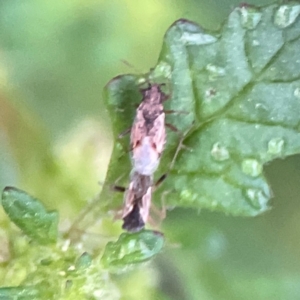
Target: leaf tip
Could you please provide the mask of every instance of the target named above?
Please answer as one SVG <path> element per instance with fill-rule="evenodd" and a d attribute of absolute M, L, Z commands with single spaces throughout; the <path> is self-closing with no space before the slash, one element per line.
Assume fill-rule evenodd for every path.
<path fill-rule="evenodd" d="M 10 192 L 8 191 L 15 190 L 13 191 L 19 190 L 17 188 L 10 186 L 6 186 L 3 190 L 3 194 L 5 192 Z"/>
<path fill-rule="evenodd" d="M 171 24 L 171 28 L 173 26 L 180 25 L 178 26 L 182 25 L 187 24 L 192 24 L 198 27 L 200 26 L 196 23 L 190 20 L 183 18 L 181 18 L 175 21 L 175 22 Z"/>
<path fill-rule="evenodd" d="M 109 88 L 110 85 L 118 83 L 122 78 L 124 75 L 119 75 L 113 78 L 109 81 L 107 83 L 105 86 L 106 89 Z"/>
<path fill-rule="evenodd" d="M 3 199 L 9 194 L 12 192 L 19 192 L 20 190 L 12 186 L 7 186 L 3 189 L 2 194 L 2 199 Z"/>
<path fill-rule="evenodd" d="M 202 27 L 198 24 L 190 20 L 182 18 L 179 19 L 172 23 L 168 30 L 167 29 L 166 35 L 172 28 L 176 27 L 183 31 L 183 32 L 187 31 L 188 32 L 201 32 L 203 31 Z"/>

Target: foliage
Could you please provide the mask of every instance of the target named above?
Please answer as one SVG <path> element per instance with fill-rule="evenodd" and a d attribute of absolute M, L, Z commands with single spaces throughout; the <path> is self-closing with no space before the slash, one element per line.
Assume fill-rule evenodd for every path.
<path fill-rule="evenodd" d="M 157 66 L 146 75 L 127 75 L 112 79 L 105 89 L 105 102 L 112 121 L 115 144 L 102 194 L 78 218 L 71 231 L 61 233 L 58 226 L 58 213 L 45 208 L 39 200 L 16 188 L 6 187 L 2 195 L 2 205 L 11 222 L 21 229 L 22 235 L 12 227 L 0 233 L 8 246 L 11 257 L 1 265 L 1 280 L 4 287 L 0 289 L 0 299 L 119 299 L 121 288 L 124 297 L 127 288 L 132 293 L 134 281 L 136 290 L 143 290 L 143 297 L 166 297 L 156 292 L 145 292 L 141 283 L 145 278 L 141 276 L 136 280 L 131 270 L 142 263 L 150 260 L 160 252 L 164 244 L 164 235 L 156 231 L 146 230 L 134 234 L 122 233 L 116 241 L 120 231 L 104 218 L 119 207 L 123 196 L 111 191 L 110 186 L 122 175 L 120 182 L 126 187 L 131 166 L 128 151 L 128 138 L 121 140 L 117 138 L 120 133 L 131 126 L 135 111 L 135 105 L 142 99 L 138 88 L 147 81 L 166 83 L 166 90 L 172 97 L 166 103 L 166 109 L 184 111 L 189 113 L 168 115 L 168 122 L 176 126 L 183 135 L 183 142 L 186 148 L 181 149 L 172 169 L 170 163 L 180 143 L 180 134 L 168 132 L 167 146 L 156 177 L 168 171 L 168 177 L 154 195 L 154 201 L 159 203 L 162 198 L 166 206 L 210 210 L 236 216 L 256 216 L 269 210 L 272 193 L 263 173 L 263 166 L 272 160 L 299 153 L 300 147 L 299 124 L 300 83 L 299 78 L 300 4 L 294 1 L 286 4 L 276 4 L 260 8 L 244 5 L 234 9 L 221 29 L 217 32 L 205 31 L 195 23 L 184 19 L 177 20 L 166 33 Z M 252 253 L 249 265 L 241 271 L 234 257 L 226 257 L 226 252 L 236 241 L 225 234 L 227 221 L 218 215 L 203 213 L 200 218 L 191 211 L 176 211 L 166 220 L 164 230 L 167 239 L 176 243 L 180 241 L 184 246 L 159 256 L 160 271 L 166 278 L 174 276 L 181 282 L 171 287 L 179 292 L 171 299 L 294 299 L 299 293 L 299 276 L 285 272 L 275 278 L 267 272 L 248 272 L 257 256 L 264 262 L 272 258 L 276 260 L 276 254 L 261 256 Z M 51 170 L 49 177 L 59 178 L 60 185 L 65 179 L 65 171 L 51 151 L 43 153 L 43 161 L 48 161 L 40 170 Z M 92 233 L 86 232 L 100 219 L 102 232 L 109 235 L 111 240 L 89 248 L 86 244 L 98 241 Z M 239 237 L 244 236 L 251 225 L 239 222 Z M 247 252 L 247 238 L 239 242 L 239 253 Z M 76 190 L 66 188 L 64 192 L 72 191 L 70 198 L 80 198 Z M 26 135 L 26 143 L 34 143 L 35 137 Z M 43 186 L 39 187 L 46 195 L 50 189 Z M 115 276 L 119 279 L 119 288 L 114 284 Z M 42 153 L 46 145 L 37 145 Z M 22 166 L 30 165 L 25 158 Z M 48 186 L 52 188 L 53 181 L 49 179 Z M 62 201 L 59 197 L 52 200 L 58 202 Z M 253 244 L 260 243 L 254 238 Z M 142 298 L 135 295 L 132 299 Z"/>
<path fill-rule="evenodd" d="M 186 111 L 190 114 L 169 117 L 169 122 L 176 126 L 184 135 L 184 143 L 189 150 L 181 150 L 179 157 L 162 188 L 155 195 L 156 199 L 161 199 L 167 190 L 168 195 L 164 197 L 166 205 L 205 208 L 238 216 L 255 216 L 268 210 L 271 191 L 263 174 L 263 165 L 275 159 L 299 153 L 300 149 L 300 136 L 298 129 L 300 123 L 299 80 L 299 22 L 297 18 L 300 12 L 298 3 L 280 6 L 274 5 L 261 9 L 244 5 L 234 10 L 220 32 L 216 34 L 205 32 L 197 25 L 186 20 L 180 20 L 174 23 L 166 34 L 162 51 L 158 64 L 148 76 L 153 81 L 163 78 L 171 87 L 172 98 L 166 105 L 166 109 Z M 129 127 L 134 114 L 134 104 L 140 101 L 137 83 L 138 79 L 131 76 L 123 76 L 112 80 L 107 87 L 107 97 L 116 140 L 122 129 Z M 114 182 L 118 177 L 129 169 L 128 142 L 118 140 L 114 148 L 107 178 L 108 183 Z M 170 133 L 168 137 L 167 147 L 158 174 L 166 173 L 178 145 L 180 136 Z M 114 202 L 110 201 L 109 206 L 120 203 L 120 197 L 115 195 Z M 269 43 L 265 43 L 266 36 Z"/>

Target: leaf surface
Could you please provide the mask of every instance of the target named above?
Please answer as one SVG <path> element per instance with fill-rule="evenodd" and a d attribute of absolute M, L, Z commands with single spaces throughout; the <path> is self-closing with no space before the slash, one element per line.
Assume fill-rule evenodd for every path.
<path fill-rule="evenodd" d="M 255 216 L 269 210 L 272 193 L 263 173 L 263 166 L 274 159 L 286 157 L 300 152 L 300 20 L 300 4 L 296 2 L 280 5 L 275 5 L 259 8 L 243 5 L 233 10 L 220 32 L 212 33 L 204 30 L 194 23 L 181 19 L 174 23 L 166 33 L 163 46 L 157 66 L 148 74 L 143 77 L 136 77 L 128 75 L 115 78 L 107 85 L 106 92 L 107 106 L 111 116 L 116 141 L 106 181 L 107 186 L 112 185 L 122 176 L 122 184 L 127 187 L 131 166 L 129 156 L 129 139 L 118 139 L 118 135 L 132 124 L 135 114 L 134 103 L 138 104 L 142 100 L 139 91 L 139 82 L 144 78 L 148 78 L 152 82 L 165 82 L 172 96 L 165 104 L 165 109 L 187 111 L 187 115 L 179 114 L 167 115 L 167 122 L 172 124 L 185 135 L 183 142 L 188 148 L 180 151 L 174 166 L 162 186 L 155 192 L 154 197 L 158 203 L 163 196 L 166 205 L 204 208 L 239 216 Z M 169 171 L 169 167 L 180 140 L 178 134 L 168 131 L 167 144 L 160 166 L 156 174 L 157 178 Z M 103 198 L 109 200 L 108 207 L 115 207 L 122 202 L 122 196 L 107 190 L 103 192 Z"/>
<path fill-rule="evenodd" d="M 106 245 L 104 253 L 101 259 L 104 266 L 111 269 L 115 268 L 119 271 L 123 268 L 127 268 L 131 265 L 147 261 L 154 257 L 154 256 L 160 252 L 164 244 L 164 237 L 162 233 L 155 231 L 147 230 L 143 230 L 133 234 L 123 233 L 116 242 L 110 242 Z"/>
<path fill-rule="evenodd" d="M 19 189 L 12 187 L 7 187 L 3 190 L 2 197 L 2 206 L 12 222 L 13 222 L 27 235 L 39 243 L 44 244 L 52 243 L 56 241 L 57 237 L 58 229 L 58 213 L 55 211 L 47 211 L 41 202 L 29 195 L 25 192 Z"/>

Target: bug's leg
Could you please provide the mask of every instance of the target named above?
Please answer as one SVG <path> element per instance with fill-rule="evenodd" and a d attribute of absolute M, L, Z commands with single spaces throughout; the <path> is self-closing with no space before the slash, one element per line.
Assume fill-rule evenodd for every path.
<path fill-rule="evenodd" d="M 170 191 L 167 191 L 162 194 L 161 203 L 161 207 L 159 208 L 157 208 L 152 202 L 151 206 L 151 210 L 153 214 L 156 218 L 155 219 L 150 216 L 149 215 L 148 221 L 149 219 L 149 224 L 153 227 L 159 229 L 160 226 L 162 222 L 166 217 L 167 207 L 165 204 L 165 199 L 166 195 L 170 193 Z"/>
<path fill-rule="evenodd" d="M 164 113 L 167 114 L 186 114 L 186 115 L 190 113 L 186 111 L 174 110 L 164 110 Z"/>
<path fill-rule="evenodd" d="M 112 185 L 111 188 L 113 191 L 120 192 L 124 193 L 127 189 L 128 188 L 122 187 L 124 186 Z"/>
<path fill-rule="evenodd" d="M 184 149 L 190 151 L 191 153 L 192 149 L 189 147 L 188 147 L 182 143 L 183 141 L 183 139 L 181 139 L 175 153 L 171 162 L 169 166 L 169 171 L 173 169 L 175 162 L 180 151 L 180 150 Z"/>
<path fill-rule="evenodd" d="M 164 173 L 156 182 L 153 187 L 153 191 L 155 191 L 162 183 L 166 178 L 168 174 L 166 173 Z"/>
<path fill-rule="evenodd" d="M 189 151 L 192 151 L 192 149 L 183 144 L 183 141 L 186 136 L 194 125 L 193 123 L 193 125 L 189 127 L 187 131 L 185 133 L 181 134 L 181 137 L 175 153 L 172 160 L 167 172 L 162 175 L 156 182 L 153 186 L 153 191 L 155 191 L 162 183 L 167 177 L 170 170 L 172 170 L 173 167 L 179 153 L 181 149 L 185 149 Z"/>
<path fill-rule="evenodd" d="M 179 133 L 179 130 L 177 129 L 178 128 L 173 125 L 169 123 L 165 123 L 165 126 L 174 132 Z"/>
<path fill-rule="evenodd" d="M 131 129 L 131 127 L 128 128 L 122 132 L 118 135 L 118 138 L 122 138 L 128 134 L 130 133 Z"/>
<path fill-rule="evenodd" d="M 189 112 L 185 111 L 168 110 L 164 110 L 164 113 L 167 114 L 173 114 L 171 113 L 180 114 L 189 114 Z M 165 123 L 165 126 L 174 132 L 179 133 L 180 133 L 180 132 L 177 127 L 176 128 L 173 124 L 167 123 Z"/>
<path fill-rule="evenodd" d="M 194 126 L 194 121 L 191 126 L 182 134 L 181 135 L 178 146 L 177 147 L 175 153 L 171 162 L 169 166 L 169 171 L 173 169 L 174 165 L 175 162 L 180 151 L 180 150 L 184 149 L 190 151 L 190 152 L 194 150 L 190 148 L 183 144 L 183 142 L 187 135 L 189 134 L 191 130 Z"/>

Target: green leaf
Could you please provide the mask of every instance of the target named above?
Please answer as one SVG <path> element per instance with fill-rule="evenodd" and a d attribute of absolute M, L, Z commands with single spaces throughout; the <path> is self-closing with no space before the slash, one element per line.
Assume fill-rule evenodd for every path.
<path fill-rule="evenodd" d="M 22 286 L 18 287 L 6 287 L 0 288 L 0 300 L 23 300 L 40 299 L 38 290 L 35 287 L 29 286 L 20 287 Z"/>
<path fill-rule="evenodd" d="M 40 201 L 32 197 L 25 192 L 16 188 L 12 187 L 7 187 L 3 190 L 2 197 L 2 205 L 5 211 L 11 220 L 13 222 L 27 235 L 36 241 L 41 244 L 53 243 L 57 240 L 58 213 L 54 211 L 50 211 L 48 212 Z"/>
<path fill-rule="evenodd" d="M 131 265 L 147 261 L 154 257 L 154 256 L 160 252 L 164 244 L 164 237 L 162 233 L 155 231 L 147 230 L 143 230 L 133 234 L 123 233 L 116 242 L 110 242 L 106 245 L 105 250 L 101 259 L 103 265 L 107 268 L 125 268 Z"/>
<path fill-rule="evenodd" d="M 91 265 L 92 261 L 92 257 L 86 252 L 84 252 L 78 259 L 76 262 L 75 267 L 79 269 L 83 269 L 82 270 L 86 269 Z"/>
<path fill-rule="evenodd" d="M 116 140 L 106 180 L 107 187 L 113 184 L 122 176 L 120 183 L 127 187 L 131 168 L 129 153 L 129 139 L 118 139 L 118 135 L 132 124 L 135 113 L 134 105 L 142 100 L 139 91 L 139 82 L 148 77 L 153 82 L 164 81 L 171 89 L 171 100 L 165 102 L 165 109 L 182 110 L 190 113 L 186 115 L 167 115 L 167 122 L 177 127 L 185 136 L 183 143 L 190 149 L 181 150 L 173 168 L 159 190 L 154 193 L 154 200 L 158 201 L 164 196 L 166 205 L 203 208 L 241 216 L 255 216 L 268 210 L 272 193 L 263 174 L 263 165 L 277 158 L 283 158 L 300 152 L 300 16 L 300 5 L 297 1 L 282 5 L 275 5 L 259 8 L 243 5 L 232 11 L 219 33 L 211 33 L 202 29 L 195 23 L 182 19 L 174 23 L 166 33 L 158 64 L 149 74 L 140 77 L 127 75 L 114 78 L 106 87 L 106 102 L 112 121 L 114 135 Z M 169 166 L 179 142 L 179 134 L 168 131 L 166 150 L 156 174 L 157 178 L 169 171 Z M 102 193 L 103 200 L 108 208 L 114 208 L 122 202 L 122 196 L 105 188 Z"/>

